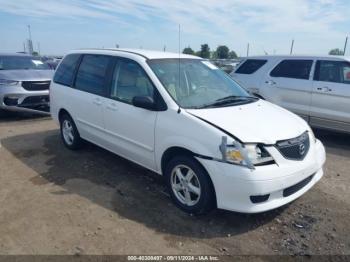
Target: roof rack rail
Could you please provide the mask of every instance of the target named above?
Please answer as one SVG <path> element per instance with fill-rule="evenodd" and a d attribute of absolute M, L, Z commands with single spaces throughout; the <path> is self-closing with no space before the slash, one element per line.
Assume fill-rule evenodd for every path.
<path fill-rule="evenodd" d="M 144 55 L 141 54 L 136 52 L 120 49 L 108 48 L 102 48 L 104 49 L 100 48 L 81 48 L 76 50 L 101 50 L 116 51 L 128 53 L 138 55 L 148 60 L 149 58 Z"/>

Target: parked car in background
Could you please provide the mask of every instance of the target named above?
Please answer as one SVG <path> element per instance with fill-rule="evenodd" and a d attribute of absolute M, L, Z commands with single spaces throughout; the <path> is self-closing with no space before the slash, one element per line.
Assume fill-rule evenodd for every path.
<path fill-rule="evenodd" d="M 222 70 L 228 74 L 230 74 L 237 66 L 240 62 L 240 60 L 236 59 L 212 59 L 214 60 L 210 60 L 210 61 Z"/>
<path fill-rule="evenodd" d="M 49 66 L 49 68 L 55 70 L 60 61 L 61 61 L 62 57 L 58 56 L 42 56 L 41 59 L 43 62 Z"/>
<path fill-rule="evenodd" d="M 74 50 L 64 57 L 57 69 L 50 87 L 51 107 L 51 114 L 60 126 L 62 140 L 66 147 L 73 150 L 78 149 L 83 139 L 87 140 L 164 176 L 170 194 L 176 205 L 186 212 L 198 214 L 205 213 L 215 207 L 230 210 L 249 213 L 261 212 L 282 206 L 298 198 L 311 188 L 323 175 L 322 167 L 325 161 L 325 151 L 321 142 L 315 138 L 312 131 L 306 122 L 290 112 L 266 101 L 250 95 L 226 74 L 208 61 L 194 56 L 156 51 L 108 49 L 94 50 Z"/>
<path fill-rule="evenodd" d="M 265 56 L 249 57 L 231 74 L 234 79 L 252 93 L 260 97 L 277 104 L 299 115 L 309 122 L 311 126 L 350 133 L 350 59 L 346 57 L 328 56 L 296 56 Z"/>
<path fill-rule="evenodd" d="M 49 104 L 49 87 L 53 72 L 49 67 L 40 60 L 40 58 L 22 54 L 0 54 L 0 110 L 4 114 L 4 110 L 20 111 L 35 112 L 38 110 L 48 110 Z"/>

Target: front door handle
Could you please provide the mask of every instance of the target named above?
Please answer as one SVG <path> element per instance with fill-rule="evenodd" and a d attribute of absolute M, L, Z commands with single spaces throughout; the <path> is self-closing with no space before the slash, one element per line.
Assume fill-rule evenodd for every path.
<path fill-rule="evenodd" d="M 326 92 L 330 92 L 333 90 L 331 88 L 327 87 L 318 87 L 317 90 L 320 91 Z"/>
<path fill-rule="evenodd" d="M 267 84 L 272 85 L 276 85 L 276 82 L 272 80 L 268 80 L 264 82 Z"/>

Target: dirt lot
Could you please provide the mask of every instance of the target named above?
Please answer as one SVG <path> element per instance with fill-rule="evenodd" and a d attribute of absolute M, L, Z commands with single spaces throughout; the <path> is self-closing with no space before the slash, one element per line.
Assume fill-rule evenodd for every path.
<path fill-rule="evenodd" d="M 327 152 L 327 159 L 324 178 L 304 196 L 287 206 L 274 211 L 255 215 L 247 215 L 221 211 L 216 211 L 207 216 L 197 217 L 186 215 L 173 206 L 164 190 L 162 179 L 158 176 L 121 158 L 91 144 L 86 145 L 80 152 L 72 152 L 65 149 L 60 140 L 57 127 L 50 118 L 37 118 L 14 114 L 0 122 L 0 254 L 350 254 L 350 136 L 317 131 L 315 135 L 325 143 Z"/>

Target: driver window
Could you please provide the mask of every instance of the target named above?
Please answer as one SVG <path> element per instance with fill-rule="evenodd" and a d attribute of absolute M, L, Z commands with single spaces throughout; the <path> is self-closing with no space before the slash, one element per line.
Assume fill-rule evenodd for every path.
<path fill-rule="evenodd" d="M 122 59 L 116 66 L 113 75 L 112 85 L 111 92 L 111 98 L 114 99 L 126 102 L 131 104 L 133 97 L 138 96 L 149 96 L 153 98 L 154 92 L 154 88 L 151 82 L 146 73 L 139 64 L 131 60 L 126 59 Z"/>

